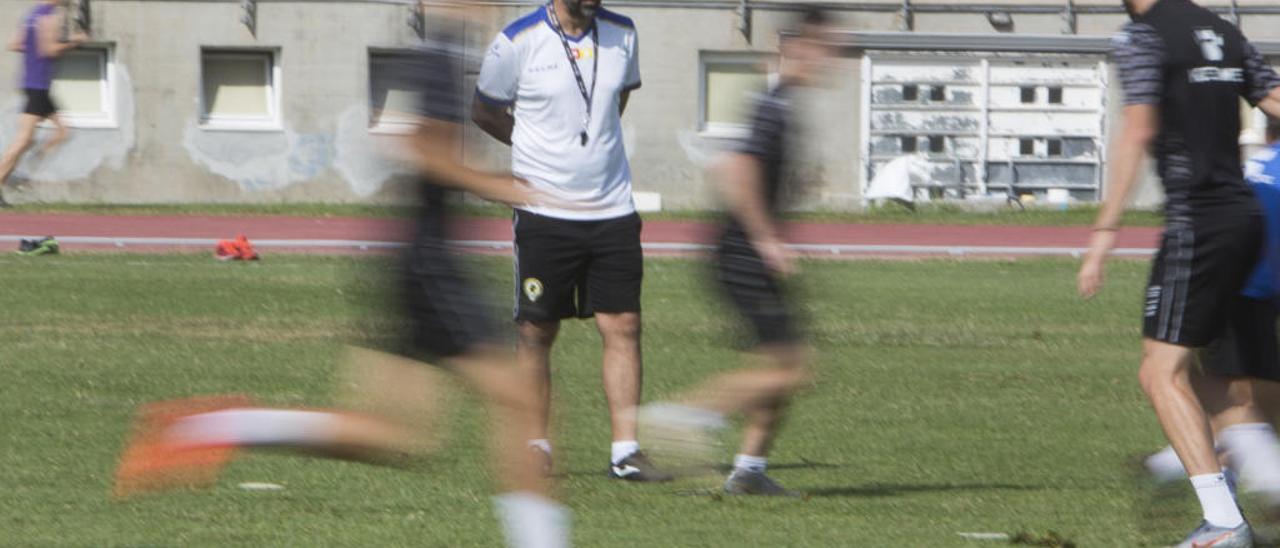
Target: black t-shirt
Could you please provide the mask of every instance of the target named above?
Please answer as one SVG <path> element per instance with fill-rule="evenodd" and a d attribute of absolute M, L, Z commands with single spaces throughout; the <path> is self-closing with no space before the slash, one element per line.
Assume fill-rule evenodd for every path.
<path fill-rule="evenodd" d="M 1238 29 L 1211 12 L 1187 0 L 1160 0 L 1145 14 L 1123 28 L 1114 40 L 1112 58 L 1123 86 L 1126 105 L 1156 105 L 1159 109 L 1159 131 L 1153 150 L 1167 197 L 1166 210 L 1171 221 L 1186 217 L 1201 208 L 1239 205 L 1251 208 L 1252 194 L 1243 179 L 1238 141 L 1241 129 L 1239 102 L 1242 97 L 1254 106 L 1280 84 L 1280 79 Z"/>
<path fill-rule="evenodd" d="M 789 137 L 793 109 L 789 87 L 780 84 L 756 99 L 749 134 L 734 146 L 734 152 L 750 156 L 759 161 L 766 206 L 770 214 L 776 216 L 781 209 L 784 193 L 784 174 L 788 157 Z M 724 236 L 734 240 L 746 239 L 739 221 L 730 217 Z"/>
<path fill-rule="evenodd" d="M 395 76 L 403 89 L 412 90 L 419 95 L 416 112 L 412 113 L 427 119 L 461 125 L 465 118 L 462 79 L 465 53 L 459 41 L 447 36 L 442 36 L 436 39 L 429 39 L 400 63 Z M 443 187 L 423 176 L 419 181 L 420 210 L 418 215 L 419 237 L 443 238 L 446 222 L 445 192 Z M 456 151 L 439 151 L 438 154 L 456 154 Z"/>

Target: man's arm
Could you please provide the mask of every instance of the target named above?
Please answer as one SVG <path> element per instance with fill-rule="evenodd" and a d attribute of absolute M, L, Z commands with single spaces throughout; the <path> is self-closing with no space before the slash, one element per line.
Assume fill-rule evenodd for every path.
<path fill-rule="evenodd" d="M 716 186 L 729 213 L 741 224 L 749 239 L 754 242 L 775 241 L 779 239 L 779 230 L 769 214 L 765 199 L 763 172 L 759 159 L 749 154 L 738 152 L 732 152 L 723 160 L 717 171 Z"/>
<path fill-rule="evenodd" d="M 42 57 L 51 58 L 59 57 L 66 52 L 77 47 L 85 42 L 88 38 L 81 32 L 74 33 L 67 42 L 60 41 L 60 33 L 65 21 L 65 14 L 60 10 L 53 14 L 45 16 L 37 22 L 37 39 L 38 51 Z"/>
<path fill-rule="evenodd" d="M 1112 142 L 1107 183 L 1108 192 L 1094 224 L 1090 245 L 1078 278 L 1078 290 L 1083 297 L 1092 298 L 1102 286 L 1102 268 L 1106 258 L 1114 247 L 1120 221 L 1146 155 L 1159 130 L 1158 107 L 1148 104 L 1133 104 L 1125 107 L 1122 112 L 1120 133 Z"/>
<path fill-rule="evenodd" d="M 514 125 L 514 119 L 508 107 L 489 103 L 478 97 L 473 102 L 471 113 L 472 119 L 474 123 L 492 137 L 509 146 L 512 144 L 512 136 Z"/>
<path fill-rule="evenodd" d="M 1108 163 L 1107 194 L 1095 222 L 1089 246 L 1077 277 L 1078 293 L 1085 298 L 1093 298 L 1102 287 L 1105 261 L 1114 247 L 1121 217 L 1148 150 L 1159 132 L 1159 106 L 1164 95 L 1164 70 L 1166 55 L 1163 40 L 1153 27 L 1142 23 L 1131 23 L 1114 39 L 1112 57 L 1124 95 L 1124 108 L 1121 114 L 1119 133 L 1113 137 Z"/>
<path fill-rule="evenodd" d="M 512 176 L 491 174 L 471 169 L 461 162 L 457 154 L 462 128 L 460 124 L 438 119 L 422 117 L 417 129 L 408 139 L 412 163 L 434 183 L 469 192 L 481 198 L 515 206 L 531 203 L 528 189 Z"/>
<path fill-rule="evenodd" d="M 514 121 L 511 109 L 516 102 L 522 68 L 521 56 L 514 43 L 503 33 L 499 33 L 490 46 L 480 68 L 471 113 L 473 122 L 491 136 L 504 144 L 511 145 Z"/>

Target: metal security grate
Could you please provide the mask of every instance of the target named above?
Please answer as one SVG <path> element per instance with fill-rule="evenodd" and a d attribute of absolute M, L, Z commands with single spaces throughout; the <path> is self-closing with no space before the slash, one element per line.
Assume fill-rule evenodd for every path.
<path fill-rule="evenodd" d="M 1104 157 L 1102 140 L 1106 121 L 1106 64 L 1100 56 L 1037 54 L 869 51 L 864 58 L 863 131 L 863 188 L 886 163 L 907 154 L 923 154 L 930 166 L 928 184 L 917 184 L 917 190 L 938 197 L 960 199 L 974 196 L 1036 194 L 1055 188 L 1067 189 L 1077 200 L 1096 200 L 1100 195 Z M 917 141 L 928 146 L 904 146 Z"/>

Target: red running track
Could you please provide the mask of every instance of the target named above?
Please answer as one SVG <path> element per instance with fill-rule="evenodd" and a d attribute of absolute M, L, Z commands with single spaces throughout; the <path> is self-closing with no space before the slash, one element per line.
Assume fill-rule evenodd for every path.
<path fill-rule="evenodd" d="M 0 217 L 0 235 L 28 237 L 50 235 L 61 237 L 174 238 L 225 239 L 241 234 L 260 240 L 334 240 L 397 241 L 408 225 L 405 220 L 333 217 L 313 218 L 283 216 L 177 216 L 155 215 L 109 216 L 82 214 L 46 214 L 2 213 Z M 1054 227 L 882 224 L 792 223 L 788 226 L 788 241 L 799 244 L 873 246 L 931 246 L 1041 248 L 1081 248 L 1087 245 L 1089 233 L 1088 227 Z M 706 244 L 714 234 L 714 224 L 693 221 L 646 221 L 642 238 L 648 244 Z M 509 242 L 512 236 L 511 223 L 504 219 L 459 219 L 455 231 L 455 240 Z M 1159 229 L 1148 227 L 1126 228 L 1119 235 L 1118 248 L 1154 248 L 1158 242 Z"/>

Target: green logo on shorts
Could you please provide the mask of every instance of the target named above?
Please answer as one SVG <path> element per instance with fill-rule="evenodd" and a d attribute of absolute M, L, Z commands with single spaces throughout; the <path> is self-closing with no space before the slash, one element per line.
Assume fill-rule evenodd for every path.
<path fill-rule="evenodd" d="M 526 296 L 531 302 L 535 302 L 542 296 L 544 289 L 542 282 L 535 278 L 526 278 L 523 283 L 523 290 Z"/>

